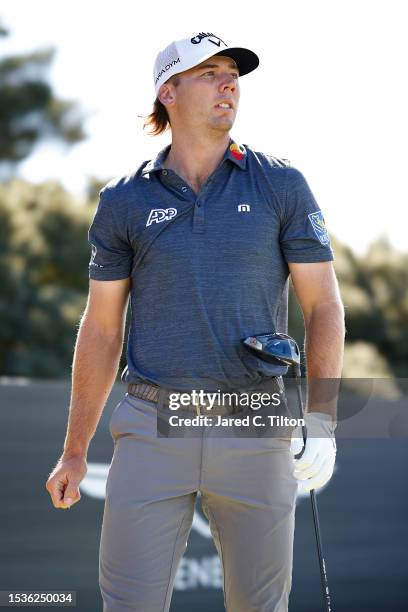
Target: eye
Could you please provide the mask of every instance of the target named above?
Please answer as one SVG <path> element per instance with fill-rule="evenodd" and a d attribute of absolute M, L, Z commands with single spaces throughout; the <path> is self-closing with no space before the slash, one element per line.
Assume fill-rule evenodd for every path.
<path fill-rule="evenodd" d="M 210 76 L 214 75 L 214 71 L 208 71 L 204 73 L 203 76 L 210 75 L 212 75 Z"/>

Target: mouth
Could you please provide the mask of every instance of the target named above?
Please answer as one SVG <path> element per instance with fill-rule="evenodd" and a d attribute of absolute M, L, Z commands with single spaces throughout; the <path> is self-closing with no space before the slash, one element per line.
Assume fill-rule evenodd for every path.
<path fill-rule="evenodd" d="M 233 110 L 233 106 L 231 102 L 221 102 L 214 107 L 225 111 L 231 111 Z"/>

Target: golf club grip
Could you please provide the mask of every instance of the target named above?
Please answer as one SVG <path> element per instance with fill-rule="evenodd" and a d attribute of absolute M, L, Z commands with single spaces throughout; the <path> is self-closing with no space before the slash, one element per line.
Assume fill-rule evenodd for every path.
<path fill-rule="evenodd" d="M 297 384 L 296 391 L 297 389 L 298 403 L 300 412 L 300 416 L 303 420 L 304 415 L 303 410 L 303 400 L 302 395 L 300 377 L 297 380 Z M 303 447 L 301 451 L 293 457 L 297 460 L 300 459 L 303 455 L 306 449 L 307 431 L 306 426 L 302 424 L 301 428 L 303 441 Z"/>
<path fill-rule="evenodd" d="M 313 488 L 310 492 L 310 496 L 312 508 L 313 517 L 314 521 L 315 532 L 318 554 L 321 579 L 322 592 L 325 605 L 326 612 L 332 612 L 331 601 L 327 577 L 325 561 L 323 555 L 321 541 L 320 526 L 317 505 L 315 491 Z"/>

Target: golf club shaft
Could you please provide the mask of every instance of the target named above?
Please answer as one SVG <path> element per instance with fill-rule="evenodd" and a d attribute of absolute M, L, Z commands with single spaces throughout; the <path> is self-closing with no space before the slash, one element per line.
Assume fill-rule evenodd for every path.
<path fill-rule="evenodd" d="M 315 490 L 313 488 L 310 492 L 310 496 L 316 540 L 319 564 L 321 580 L 322 593 L 325 606 L 326 612 L 332 612 L 331 601 L 327 577 L 325 561 L 323 555 L 321 539 L 320 526 Z M 301 379 L 300 366 L 296 368 L 296 384 L 301 419 L 304 415 L 303 402 L 301 387 Z M 302 425 L 303 449 L 303 453 L 306 446 L 307 434 L 306 427 Z"/>
<path fill-rule="evenodd" d="M 320 570 L 323 599 L 325 603 L 325 607 L 327 612 L 332 612 L 330 595 L 326 571 L 325 561 L 323 555 L 321 541 L 320 527 L 315 490 L 311 490 L 310 493 L 315 532 Z"/>

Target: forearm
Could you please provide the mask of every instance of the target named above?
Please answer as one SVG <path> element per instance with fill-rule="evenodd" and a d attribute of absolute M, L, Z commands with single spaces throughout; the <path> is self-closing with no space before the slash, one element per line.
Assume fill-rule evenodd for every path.
<path fill-rule="evenodd" d="M 313 309 L 309 318 L 305 323 L 306 330 L 305 341 L 306 364 L 308 385 L 307 402 L 307 410 L 331 414 L 333 419 L 336 420 L 337 414 L 337 398 L 343 363 L 345 327 L 344 322 L 344 310 L 340 301 L 317 304 Z"/>
<path fill-rule="evenodd" d="M 83 319 L 77 338 L 73 360 L 71 396 L 67 430 L 64 446 L 64 457 L 75 455 L 86 457 L 90 442 L 95 432 L 107 399 L 114 383 L 118 369 L 123 343 L 123 333 L 113 336 L 107 336 Z"/>

